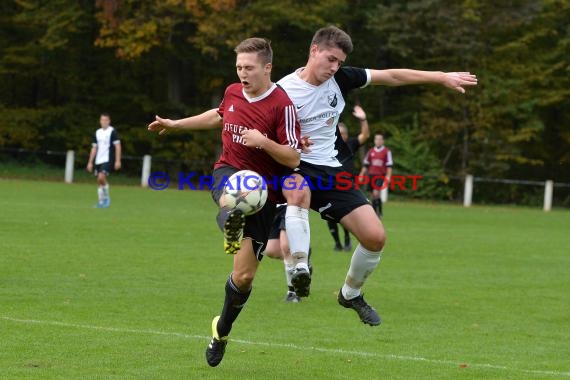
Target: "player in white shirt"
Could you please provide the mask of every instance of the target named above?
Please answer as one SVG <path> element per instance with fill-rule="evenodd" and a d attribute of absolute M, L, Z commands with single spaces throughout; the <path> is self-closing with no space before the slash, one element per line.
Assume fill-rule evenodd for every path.
<path fill-rule="evenodd" d="M 92 146 L 87 166 L 89 172 L 93 171 L 97 177 L 98 187 L 98 201 L 96 205 L 97 208 L 108 208 L 110 204 L 109 184 L 106 177 L 114 170 L 119 170 L 121 167 L 121 146 L 117 131 L 110 125 L 111 120 L 109 114 L 104 113 L 100 115 L 100 124 L 101 128 L 98 129 L 93 137 Z"/>
<path fill-rule="evenodd" d="M 335 189 L 335 176 L 342 171 L 334 141 L 341 135 L 337 131 L 337 125 L 345 104 L 345 98 L 349 91 L 369 85 L 381 85 L 394 86 L 431 83 L 445 86 L 461 93 L 465 92 L 464 86 L 477 85 L 476 76 L 465 72 L 434 72 L 403 69 L 375 70 L 341 66 L 353 48 L 350 36 L 335 26 L 330 26 L 318 30 L 313 37 L 306 66 L 281 79 L 278 83 L 285 90 L 295 106 L 301 127 L 301 136 L 307 136 L 312 140 L 311 152 L 301 154 L 301 165 L 296 169 L 295 186 L 290 182 L 284 182 L 289 187 L 295 187 L 284 192 L 288 204 L 286 212 L 286 226 L 290 250 L 296 264 L 292 279 L 292 283 L 298 296 L 308 296 L 311 282 L 308 266 L 308 252 L 310 244 L 310 233 L 308 215 L 309 207 L 319 212 L 323 219 L 339 222 L 360 241 L 353 254 L 345 282 L 338 294 L 338 301 L 341 306 L 354 309 L 365 324 L 378 325 L 382 322 L 376 310 L 365 302 L 360 290 L 366 279 L 379 264 L 386 237 L 384 229 L 369 202 L 361 192 L 353 187 L 348 190 Z M 311 179 L 313 187 L 303 186 L 303 177 Z"/>

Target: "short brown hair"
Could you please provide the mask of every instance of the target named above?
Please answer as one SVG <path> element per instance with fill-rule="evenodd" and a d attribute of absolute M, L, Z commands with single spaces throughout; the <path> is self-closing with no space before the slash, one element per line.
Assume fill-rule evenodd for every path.
<path fill-rule="evenodd" d="M 260 57 L 264 64 L 272 63 L 273 53 L 271 46 L 271 41 L 262 38 L 255 37 L 246 39 L 239 43 L 234 50 L 236 54 L 243 53 L 257 53 L 259 57 Z"/>
<path fill-rule="evenodd" d="M 351 53 L 353 49 L 353 45 L 350 36 L 345 32 L 339 28 L 334 26 L 328 26 L 318 30 L 313 37 L 311 45 L 317 45 L 319 48 L 324 45 L 326 47 L 333 48 L 335 47 L 340 49 L 347 55 Z"/>

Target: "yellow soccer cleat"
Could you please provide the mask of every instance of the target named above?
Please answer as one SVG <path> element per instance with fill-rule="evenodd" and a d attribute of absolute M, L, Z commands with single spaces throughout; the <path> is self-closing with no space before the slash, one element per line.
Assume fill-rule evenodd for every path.
<path fill-rule="evenodd" d="M 236 254 L 241 247 L 241 241 L 243 237 L 243 231 L 245 224 L 245 215 L 240 209 L 234 209 L 228 212 L 226 221 L 224 223 L 224 250 L 226 254 Z"/>
<path fill-rule="evenodd" d="M 206 358 L 207 362 L 211 367 L 215 367 L 222 361 L 227 343 L 229 337 L 220 337 L 217 330 L 217 324 L 221 316 L 215 316 L 212 322 L 212 334 L 213 336 L 206 350 Z"/>

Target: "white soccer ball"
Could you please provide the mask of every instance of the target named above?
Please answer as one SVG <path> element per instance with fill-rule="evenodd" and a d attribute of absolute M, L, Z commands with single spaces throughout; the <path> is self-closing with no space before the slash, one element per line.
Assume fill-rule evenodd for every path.
<path fill-rule="evenodd" d="M 236 208 L 241 210 L 246 215 L 253 215 L 262 209 L 266 202 L 268 194 L 267 185 L 263 177 L 254 171 L 248 170 L 243 170 L 235 173 L 228 179 L 222 195 L 224 199 L 225 206 L 232 209 Z"/>

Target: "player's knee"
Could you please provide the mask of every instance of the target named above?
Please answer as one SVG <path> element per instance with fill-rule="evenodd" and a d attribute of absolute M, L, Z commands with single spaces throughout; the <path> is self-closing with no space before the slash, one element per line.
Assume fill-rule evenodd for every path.
<path fill-rule="evenodd" d="M 297 206 L 305 208 L 309 207 L 310 194 L 308 192 L 301 189 L 293 189 L 289 190 L 284 190 L 283 193 L 287 201 L 287 204 L 291 206 Z"/>
<path fill-rule="evenodd" d="M 247 289 L 251 288 L 255 274 L 255 271 L 249 271 L 245 270 L 247 271 L 234 272 L 232 278 L 234 282 L 238 287 L 240 289 Z"/>
<path fill-rule="evenodd" d="M 378 252 L 382 250 L 385 244 L 386 238 L 385 232 L 383 230 L 379 231 L 376 231 L 370 234 L 363 239 L 359 242 L 367 249 L 371 251 Z"/>

